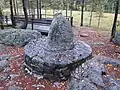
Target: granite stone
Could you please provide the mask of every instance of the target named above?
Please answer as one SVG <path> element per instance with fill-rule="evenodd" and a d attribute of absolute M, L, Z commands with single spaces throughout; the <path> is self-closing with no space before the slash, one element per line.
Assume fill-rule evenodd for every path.
<path fill-rule="evenodd" d="M 51 26 L 50 27 L 50 31 L 47 38 L 41 38 L 34 40 L 30 41 L 24 48 L 25 52 L 25 59 L 24 64 L 25 62 L 25 68 L 29 68 L 27 69 L 30 70 L 30 71 L 41 75 L 42 74 L 44 78 L 46 78 L 52 80 L 52 79 L 56 81 L 56 80 L 61 81 L 66 80 L 69 78 L 70 74 L 71 71 L 73 70 L 79 65 L 86 61 L 86 59 L 91 57 L 92 53 L 92 51 L 91 47 L 82 41 L 75 40 L 74 37 L 72 29 L 70 24 L 62 15 L 58 15 L 52 22 Z"/>
<path fill-rule="evenodd" d="M 0 63 L 0 72 L 5 69 L 8 65 L 8 61 L 6 60 L 1 60 Z"/>
<path fill-rule="evenodd" d="M 70 78 L 67 86 L 67 90 L 119 90 L 120 88 L 120 80 L 117 79 L 117 77 L 111 75 L 107 75 L 106 66 L 104 65 L 108 65 L 106 63 L 106 61 L 112 64 L 113 62 L 118 64 L 120 65 L 120 61 L 118 60 L 114 60 L 114 59 L 102 56 L 95 56 L 95 57 L 87 61 L 77 68 L 76 69 L 76 70 L 71 73 L 71 78 Z"/>
<path fill-rule="evenodd" d="M 17 86 L 10 86 L 9 85 L 8 90 L 22 90 L 21 87 Z"/>
<path fill-rule="evenodd" d="M 113 39 L 113 43 L 118 44 L 116 45 L 120 45 L 120 32 L 116 32 L 115 37 Z"/>
<path fill-rule="evenodd" d="M 9 56 L 7 55 L 1 55 L 0 58 L 0 72 L 4 70 L 4 69 L 8 67 L 8 62 Z"/>
<path fill-rule="evenodd" d="M 0 33 L 0 43 L 8 45 L 17 46 L 25 46 L 30 40 L 34 39 L 41 38 L 41 33 L 38 32 L 33 30 L 25 30 L 19 29 L 21 30 L 15 29 L 11 30 L 1 30 Z"/>

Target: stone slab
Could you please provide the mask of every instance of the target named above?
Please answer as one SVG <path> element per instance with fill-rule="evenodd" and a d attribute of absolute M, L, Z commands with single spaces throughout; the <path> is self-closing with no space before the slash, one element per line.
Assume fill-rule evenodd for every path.
<path fill-rule="evenodd" d="M 7 45 L 16 46 L 23 46 L 27 44 L 30 40 L 34 39 L 41 38 L 41 33 L 38 32 L 33 30 L 29 30 L 15 29 L 12 30 L 10 29 L 6 30 L 1 30 L 0 33 L 0 43 Z"/>
<path fill-rule="evenodd" d="M 55 51 L 55 52 L 47 50 L 46 45 L 47 45 L 46 43 L 46 39 L 37 39 L 39 40 L 34 40 L 30 42 L 24 47 L 25 51 L 25 65 L 34 72 L 37 71 L 37 73 L 44 75 L 45 78 L 53 79 L 51 78 L 53 77 L 48 77 L 50 76 L 46 74 L 51 74 L 51 76 L 53 76 L 54 79 L 56 75 L 56 80 L 65 80 L 70 76 L 70 72 L 76 68 L 77 66 L 86 61 L 86 59 L 91 57 L 92 53 L 92 49 L 88 45 L 81 41 L 77 42 L 75 42 L 75 44 L 74 49 L 70 50 L 63 51 L 59 52 L 60 51 Z"/>
<path fill-rule="evenodd" d="M 106 72 L 107 72 L 106 70 L 106 66 L 104 65 L 110 64 L 118 66 L 120 65 L 120 61 L 118 60 L 117 60 L 103 56 L 95 56 L 95 57 L 87 61 L 83 64 L 77 68 L 76 69 L 76 70 L 71 73 L 71 78 L 70 78 L 67 86 L 67 90 L 120 90 L 120 80 L 115 77 L 116 76 L 111 75 L 107 75 Z"/>

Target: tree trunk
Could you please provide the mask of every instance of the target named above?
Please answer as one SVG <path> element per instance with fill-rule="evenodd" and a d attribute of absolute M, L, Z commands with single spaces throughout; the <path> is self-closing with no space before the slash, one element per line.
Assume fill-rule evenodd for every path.
<path fill-rule="evenodd" d="M 37 0 L 37 18 L 39 18 L 39 0 Z"/>
<path fill-rule="evenodd" d="M 2 10 L 0 7 L 0 25 L 1 29 L 4 29 L 3 23 L 4 21 Z"/>
<path fill-rule="evenodd" d="M 25 17 L 24 27 L 21 29 L 26 29 L 28 24 L 28 17 L 27 10 L 26 5 L 27 7 L 26 2 L 25 0 L 22 0 L 23 5 L 23 9 Z"/>
<path fill-rule="evenodd" d="M 53 7 L 53 19 L 55 14 L 55 9 Z"/>
<path fill-rule="evenodd" d="M 47 14 L 46 6 L 45 4 L 45 19 L 46 17 L 46 12 Z"/>
<path fill-rule="evenodd" d="M 72 17 L 72 10 L 70 10 L 70 17 Z"/>
<path fill-rule="evenodd" d="M 17 9 L 19 9 L 18 5 L 18 1 L 16 0 L 15 4 L 16 2 L 16 8 L 18 16 L 19 14 L 19 10 Z"/>
<path fill-rule="evenodd" d="M 84 8 L 84 0 L 82 0 L 81 11 L 81 26 L 83 26 L 83 20 Z"/>
<path fill-rule="evenodd" d="M 100 25 L 101 16 L 99 12 L 98 24 L 98 28 Z"/>
<path fill-rule="evenodd" d="M 66 5 L 66 19 L 67 17 L 67 3 Z"/>
<path fill-rule="evenodd" d="M 33 13 L 35 19 L 36 16 L 36 12 L 35 8 L 33 8 Z"/>
<path fill-rule="evenodd" d="M 40 7 L 39 5 L 40 11 L 40 20 L 42 17 L 42 10 L 41 12 L 42 6 L 42 1 L 40 0 L 39 3 Z"/>
<path fill-rule="evenodd" d="M 12 25 L 15 26 L 15 23 L 13 11 L 13 5 L 12 0 L 10 0 L 10 7 L 11 17 Z"/>
<path fill-rule="evenodd" d="M 30 17 L 31 15 L 31 6 L 30 8 L 31 4 L 30 6 L 30 0 L 28 0 L 28 13 Z"/>
<path fill-rule="evenodd" d="M 90 18 L 89 25 L 90 27 L 92 22 L 92 18 L 93 14 L 92 16 L 93 12 L 93 7 L 90 13 Z"/>
<path fill-rule="evenodd" d="M 15 16 L 16 14 L 16 3 L 15 2 L 17 1 L 13 0 L 14 12 Z"/>
<path fill-rule="evenodd" d="M 115 37 L 116 29 L 116 24 L 118 15 L 119 7 L 119 0 L 117 0 L 116 3 L 115 13 L 113 25 L 112 30 L 111 37 L 110 41 L 113 41 L 111 40 Z"/>
<path fill-rule="evenodd" d="M 70 17 L 72 17 L 72 6 L 73 4 L 71 0 L 70 9 Z"/>

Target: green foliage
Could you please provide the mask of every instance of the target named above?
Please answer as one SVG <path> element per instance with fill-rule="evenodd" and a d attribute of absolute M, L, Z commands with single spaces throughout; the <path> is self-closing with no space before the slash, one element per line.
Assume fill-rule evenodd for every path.
<path fill-rule="evenodd" d="M 62 9 L 63 5 L 62 4 L 62 0 L 50 0 L 50 7 L 53 9 L 59 9 L 57 10 Z"/>
<path fill-rule="evenodd" d="M 0 25 L 1 29 L 4 29 L 3 25 L 3 21 L 2 17 L 3 17 L 2 9 L 0 7 L 0 18 L 1 16 Z"/>
<path fill-rule="evenodd" d="M 0 7 L 0 16 L 4 15 L 3 14 L 3 11 Z"/>
<path fill-rule="evenodd" d="M 97 15 L 103 16 L 104 8 L 104 6 L 105 0 L 89 0 L 89 3 L 88 1 L 87 5 L 89 9 L 88 10 L 92 12 L 96 12 Z"/>
<path fill-rule="evenodd" d="M 0 0 L 0 8 L 3 8 L 4 6 L 4 0 Z"/>
<path fill-rule="evenodd" d="M 9 0 L 0 0 L 0 7 L 1 9 L 8 8 L 9 8 Z"/>
<path fill-rule="evenodd" d="M 104 9 L 103 4 L 104 4 L 104 0 L 95 0 L 97 1 L 96 4 L 96 11 L 97 15 L 102 16 L 103 16 Z"/>

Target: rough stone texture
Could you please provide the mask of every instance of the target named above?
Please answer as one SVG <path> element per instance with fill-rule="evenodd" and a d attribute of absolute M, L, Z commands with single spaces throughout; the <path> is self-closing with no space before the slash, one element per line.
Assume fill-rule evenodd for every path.
<path fill-rule="evenodd" d="M 0 81 L 3 81 L 8 79 L 8 75 L 6 74 L 4 75 L 0 74 Z"/>
<path fill-rule="evenodd" d="M 5 46 L 2 44 L 0 44 L 0 53 L 4 52 L 5 50 Z"/>
<path fill-rule="evenodd" d="M 74 37 L 71 26 L 69 22 L 70 21 L 65 20 L 65 18 L 60 15 L 58 15 L 53 21 L 50 28 L 50 32 L 48 36 L 48 42 L 47 40 L 48 44 L 48 48 L 51 50 L 68 50 L 73 48 L 73 35 Z"/>
<path fill-rule="evenodd" d="M 9 60 L 10 56 L 7 54 L 2 55 L 0 57 L 0 61 L 3 60 Z"/>
<path fill-rule="evenodd" d="M 4 70 L 8 65 L 8 59 L 9 59 L 8 55 L 2 55 L 4 56 L 0 56 L 0 72 Z"/>
<path fill-rule="evenodd" d="M 15 29 L 13 30 L 1 30 L 0 33 L 0 43 L 8 45 L 19 46 L 23 46 L 27 44 L 31 39 L 36 39 L 41 37 L 41 34 L 36 31 L 32 30 L 21 30 Z"/>
<path fill-rule="evenodd" d="M 74 71 L 72 72 L 71 77 L 69 80 L 67 87 L 67 90 L 120 90 L 120 80 L 117 80 L 117 78 L 113 76 L 107 75 L 102 75 L 106 73 L 106 69 L 105 66 L 106 64 L 110 64 L 114 63 L 114 65 L 116 64 L 117 66 L 120 65 L 120 61 L 116 60 L 106 57 L 101 56 L 97 56 L 92 59 L 88 61 L 87 61 Z"/>
<path fill-rule="evenodd" d="M 0 62 L 0 71 L 2 71 L 6 66 L 7 68 L 8 62 L 7 60 L 3 60 L 1 61 Z"/>
<path fill-rule="evenodd" d="M 21 87 L 15 86 L 11 86 L 7 89 L 10 90 L 22 90 Z"/>
<path fill-rule="evenodd" d="M 79 35 L 82 37 L 88 37 L 90 35 L 83 33 Z"/>
<path fill-rule="evenodd" d="M 115 44 L 120 45 L 120 32 L 118 32 L 114 35 L 116 36 L 114 37 L 113 41 Z"/>
<path fill-rule="evenodd" d="M 46 78 L 52 80 L 57 80 L 59 81 L 68 79 L 69 75 L 70 77 L 70 72 L 76 68 L 77 66 L 86 61 L 86 58 L 90 57 L 92 52 L 92 51 L 91 47 L 86 44 L 85 43 L 81 41 L 73 40 L 73 33 L 70 24 L 63 16 L 59 15 L 53 20 L 53 21 L 50 27 L 50 33 L 49 33 L 47 38 L 42 39 L 42 38 L 35 40 L 33 40 L 26 45 L 24 49 L 25 49 L 25 70 L 26 68 L 29 70 L 34 73 L 43 75 L 45 79 Z"/>

